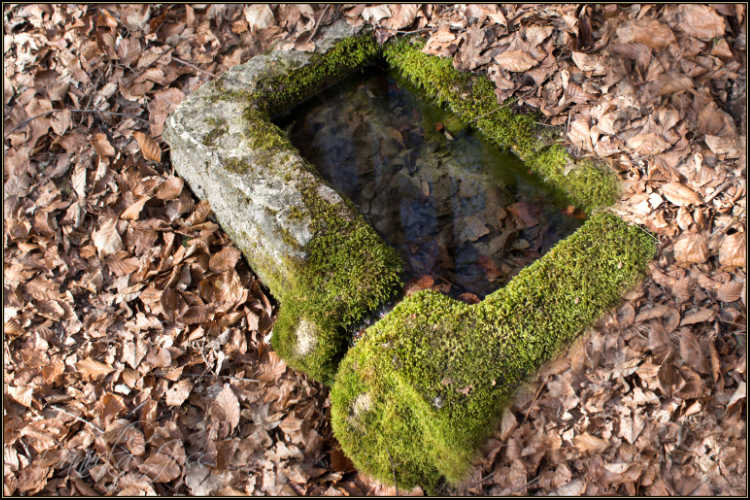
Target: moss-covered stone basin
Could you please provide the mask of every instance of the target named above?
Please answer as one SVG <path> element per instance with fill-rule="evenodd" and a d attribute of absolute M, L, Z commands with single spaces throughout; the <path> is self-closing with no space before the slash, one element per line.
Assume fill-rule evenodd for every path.
<path fill-rule="evenodd" d="M 173 165 L 200 198 L 209 200 L 217 218 L 281 305 L 272 340 L 273 347 L 292 366 L 333 387 L 331 391 L 333 432 L 357 467 L 383 481 L 393 481 L 394 468 L 400 487 L 460 481 L 517 386 L 620 299 L 620 294 L 635 282 L 654 252 L 653 241 L 645 232 L 597 209 L 615 202 L 618 188 L 616 175 L 587 161 L 573 162 L 550 129 L 537 126 L 533 115 L 518 113 L 497 103 L 493 85 L 487 78 L 457 72 L 451 61 L 423 54 L 419 40 L 392 39 L 380 48 L 372 36 L 354 31 L 341 21 L 321 31 L 315 54 L 275 51 L 227 71 L 221 78 L 190 95 L 167 121 L 164 136 L 171 146 Z M 349 328 L 399 290 L 403 264 L 397 252 L 363 219 L 352 202 L 332 189 L 271 120 L 274 116 L 377 58 L 382 58 L 427 97 L 443 105 L 499 147 L 511 150 L 530 168 L 590 215 L 586 224 L 512 279 L 509 284 L 472 306 L 429 290 L 405 298 L 384 318 L 369 328 L 363 340 L 347 352 Z"/>

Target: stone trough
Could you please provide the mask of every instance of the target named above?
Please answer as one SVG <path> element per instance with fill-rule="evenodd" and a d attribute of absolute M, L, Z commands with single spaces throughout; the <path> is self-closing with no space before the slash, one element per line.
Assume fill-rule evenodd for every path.
<path fill-rule="evenodd" d="M 534 125 L 535 118 L 498 106 L 493 85 L 487 78 L 457 72 L 450 61 L 423 54 L 418 40 L 392 39 L 380 48 L 372 36 L 340 22 L 322 30 L 315 53 L 273 51 L 228 70 L 220 79 L 192 93 L 168 119 L 163 136 L 170 145 L 173 165 L 199 198 L 208 200 L 219 222 L 281 305 L 271 344 L 291 366 L 332 387 L 332 427 L 343 449 L 359 469 L 387 482 L 393 481 L 393 462 L 399 486 L 407 488 L 420 484 L 431 489 L 446 480 L 453 484 L 464 477 L 484 440 L 490 435 L 515 388 L 621 299 L 621 293 L 636 282 L 655 249 L 648 234 L 599 209 L 616 201 L 617 181 L 615 175 L 588 162 L 574 162 L 563 148 L 554 144 L 555 134 Z M 563 192 L 590 216 L 582 227 L 516 276 L 509 284 L 472 306 L 427 289 L 404 299 L 349 350 L 349 329 L 399 291 L 403 266 L 400 256 L 361 216 L 352 202 L 330 187 L 311 164 L 300 155 L 271 118 L 377 58 L 390 64 L 429 98 L 445 106 L 496 145 L 514 151 L 530 169 Z"/>

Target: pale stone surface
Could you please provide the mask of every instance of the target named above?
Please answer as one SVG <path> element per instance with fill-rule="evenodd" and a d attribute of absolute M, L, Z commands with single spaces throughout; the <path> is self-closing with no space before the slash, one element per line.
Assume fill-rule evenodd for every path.
<path fill-rule="evenodd" d="M 200 199 L 208 200 L 218 220 L 251 262 L 273 263 L 282 282 L 289 276 L 284 257 L 308 258 L 304 248 L 311 238 L 309 213 L 302 199 L 301 185 L 320 184 L 316 192 L 327 201 L 338 205 L 342 198 L 303 167 L 303 161 L 298 155 L 285 152 L 275 155 L 253 149 L 245 135 L 246 124 L 243 113 L 247 104 L 241 97 L 217 99 L 218 94 L 254 92 L 259 81 L 309 64 L 312 54 L 293 51 L 274 51 L 269 54 L 256 56 L 246 63 L 230 69 L 221 77 L 218 89 L 216 83 L 210 82 L 188 96 L 168 119 L 164 131 L 164 138 L 171 148 L 171 158 L 176 171 Z M 325 53 L 339 41 L 354 34 L 355 30 L 342 21 L 322 29 L 316 41 L 316 53 Z M 255 269 L 268 284 L 270 279 L 266 266 L 260 265 Z M 218 127 L 226 130 L 221 133 L 211 133 Z M 244 169 L 232 168 L 233 163 L 243 165 Z"/>

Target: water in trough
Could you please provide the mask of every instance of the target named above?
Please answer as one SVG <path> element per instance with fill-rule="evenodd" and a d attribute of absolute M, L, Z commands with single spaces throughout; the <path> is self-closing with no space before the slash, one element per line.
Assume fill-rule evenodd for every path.
<path fill-rule="evenodd" d="M 512 152 L 498 149 L 444 108 L 419 96 L 419 92 L 395 73 L 373 66 L 356 73 L 298 105 L 274 121 L 285 129 L 293 145 L 313 164 L 332 187 L 352 200 L 369 223 L 392 245 L 400 251 L 406 264 L 404 279 L 408 287 L 431 285 L 435 289 L 456 297 L 469 293 L 480 299 L 504 285 L 516 274 L 582 225 L 582 215 L 567 205 L 563 196 L 534 176 Z"/>

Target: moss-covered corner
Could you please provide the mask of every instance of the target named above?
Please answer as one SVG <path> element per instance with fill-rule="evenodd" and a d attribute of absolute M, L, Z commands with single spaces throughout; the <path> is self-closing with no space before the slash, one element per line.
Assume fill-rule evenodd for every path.
<path fill-rule="evenodd" d="M 425 54 L 421 49 L 425 43 L 418 38 L 390 39 L 383 47 L 383 53 L 388 63 L 396 68 L 427 96 L 447 106 L 463 120 L 474 126 L 489 139 L 501 147 L 511 149 L 534 171 L 557 188 L 567 193 L 575 204 L 590 214 L 597 208 L 610 205 L 616 201 L 620 190 L 617 177 L 611 170 L 597 167 L 590 161 L 581 162 L 572 169 L 567 167 L 575 163 L 564 148 L 553 144 L 554 138 L 549 129 L 538 126 L 535 122 L 538 118 L 533 114 L 522 114 L 512 111 L 509 100 L 498 106 L 494 84 L 484 75 L 473 75 L 456 71 L 450 58 L 441 58 Z"/>
<path fill-rule="evenodd" d="M 253 268 L 267 283 L 272 293 L 282 305 L 273 331 L 272 346 L 290 366 L 325 384 L 331 384 L 339 362 L 349 345 L 349 328 L 391 297 L 400 286 L 403 264 L 397 251 L 388 245 L 358 213 L 356 207 L 329 188 L 312 165 L 300 158 L 283 131 L 270 121 L 272 116 L 371 61 L 378 53 L 378 46 L 370 36 L 358 36 L 341 40 L 325 54 L 313 54 L 307 64 L 297 67 L 281 68 L 289 70 L 260 80 L 253 92 L 229 93 L 221 98 L 243 101 L 244 133 L 253 151 L 252 161 L 232 160 L 226 162 L 225 168 L 232 173 L 243 174 L 257 164 L 267 168 L 285 168 L 279 175 L 285 183 L 296 182 L 305 208 L 290 207 L 284 217 L 292 223 L 308 218 L 312 237 L 302 250 L 309 256 L 305 259 L 285 258 L 281 266 L 262 252 L 249 248 L 244 252 Z M 290 247 L 295 247 L 296 241 L 288 230 L 279 226 L 273 235 Z M 286 270 L 283 276 L 278 271 L 279 266 Z M 276 63 L 284 65 L 282 58 Z"/>
<path fill-rule="evenodd" d="M 364 337 L 343 359 L 331 394 L 333 431 L 345 452 L 359 469 L 386 483 L 393 480 L 392 458 L 399 486 L 407 489 L 419 484 L 432 489 L 444 480 L 454 483 L 463 478 L 485 439 L 490 435 L 505 404 L 526 376 L 535 372 L 596 319 L 620 300 L 621 292 L 637 280 L 656 249 L 650 235 L 610 214 L 597 214 L 586 222 L 580 229 L 518 275 L 506 287 L 495 292 L 476 305 L 468 305 L 431 291 L 422 291 L 400 302 L 389 315 L 368 329 Z"/>
<path fill-rule="evenodd" d="M 351 201 L 341 199 L 340 203 L 328 203 L 314 189 L 303 189 L 303 198 L 311 214 L 315 236 L 306 247 L 310 258 L 299 268 L 291 288 L 276 291 L 282 305 L 274 330 L 272 346 L 289 365 L 328 385 L 332 384 L 339 362 L 349 346 L 349 328 L 363 318 L 365 314 L 387 301 L 400 286 L 403 264 L 397 251 L 388 245 L 357 212 Z"/>

